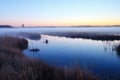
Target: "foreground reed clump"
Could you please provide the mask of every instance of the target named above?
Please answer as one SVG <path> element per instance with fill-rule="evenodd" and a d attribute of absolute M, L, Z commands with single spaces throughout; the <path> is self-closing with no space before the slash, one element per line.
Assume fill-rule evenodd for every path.
<path fill-rule="evenodd" d="M 119 54 L 120 52 L 120 46 L 119 44 L 116 48 L 116 50 Z"/>
<path fill-rule="evenodd" d="M 42 62 L 35 60 L 29 59 L 24 56 L 23 56 L 21 51 L 26 48 L 27 48 L 28 44 L 27 40 L 14 37 L 1 37 L 0 40 L 0 80 L 99 80 L 98 78 L 87 72 L 83 70 L 77 69 L 56 69 L 58 68 L 51 67 L 47 65 L 42 63 Z"/>
<path fill-rule="evenodd" d="M 114 47 L 116 48 L 114 49 L 116 52 L 117 56 L 119 56 L 120 58 L 120 44 Z"/>

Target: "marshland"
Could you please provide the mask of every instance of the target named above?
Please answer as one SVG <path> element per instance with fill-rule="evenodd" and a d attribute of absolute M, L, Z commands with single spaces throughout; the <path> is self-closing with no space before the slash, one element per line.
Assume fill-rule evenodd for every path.
<path fill-rule="evenodd" d="M 25 39 L 18 38 L 16 37 L 11 37 L 5 36 L 0 38 L 0 80 L 98 80 L 100 79 L 96 76 L 92 76 L 94 75 L 84 70 L 81 70 L 79 67 L 75 69 L 73 68 L 69 69 L 65 68 L 58 68 L 52 67 L 47 64 L 43 63 L 42 62 L 35 59 L 31 59 L 26 57 L 26 56 L 23 55 L 22 50 L 27 48 L 28 46 L 28 41 Z"/>
<path fill-rule="evenodd" d="M 0 50 L 0 58 L 1 56 L 0 65 L 1 65 L 0 72 L 0 79 L 3 80 L 39 80 L 37 79 L 44 80 L 96 80 L 106 80 L 113 79 L 118 80 L 120 79 L 119 75 L 120 69 L 120 55 L 119 57 L 120 51 L 120 46 L 119 48 L 120 42 L 119 27 L 113 27 L 109 28 L 105 27 L 97 27 L 93 28 L 93 27 L 89 28 L 85 27 L 87 28 L 8 28 L 0 29 Z M 106 30 L 108 31 L 103 31 Z"/>
<path fill-rule="evenodd" d="M 0 80 L 120 80 L 120 0 L 0 0 Z"/>

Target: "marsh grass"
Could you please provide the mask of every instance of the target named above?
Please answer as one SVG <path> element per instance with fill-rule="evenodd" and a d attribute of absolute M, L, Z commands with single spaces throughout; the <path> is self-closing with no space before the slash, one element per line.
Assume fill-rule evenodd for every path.
<path fill-rule="evenodd" d="M 117 51 L 120 55 L 120 46 L 119 44 L 116 48 Z"/>
<path fill-rule="evenodd" d="M 66 69 L 60 69 L 53 67 L 50 66 L 39 61 L 26 58 L 27 57 L 23 56 L 21 51 L 26 48 L 27 48 L 28 44 L 27 40 L 14 37 L 1 37 L 0 40 L 0 80 L 99 80 L 99 78 L 95 76 L 90 73 L 89 73 L 85 70 L 81 70 L 80 68 L 70 69 L 64 68 Z"/>
<path fill-rule="evenodd" d="M 114 50 L 115 50 L 118 57 L 120 57 L 120 44 L 116 46 L 115 46 Z"/>

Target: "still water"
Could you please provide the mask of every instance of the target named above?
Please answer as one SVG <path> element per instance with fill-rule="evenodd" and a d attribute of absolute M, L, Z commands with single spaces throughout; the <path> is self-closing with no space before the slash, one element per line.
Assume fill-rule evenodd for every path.
<path fill-rule="evenodd" d="M 111 28 L 105 27 L 100 28 L 102 27 L 96 28 L 98 27 L 93 28 L 89 28 L 85 27 L 87 28 L 8 28 L 0 29 L 0 35 L 14 35 L 18 33 L 27 33 L 37 33 L 42 36 L 41 37 L 39 40 L 30 39 L 26 38 L 27 39 L 29 43 L 28 48 L 23 51 L 23 54 L 28 57 L 40 60 L 43 62 L 52 66 L 59 67 L 74 67 L 79 66 L 82 68 L 84 68 L 93 72 L 93 73 L 107 77 L 112 77 L 113 79 L 120 80 L 120 76 L 119 78 L 120 72 L 120 54 L 115 51 L 114 48 L 118 45 L 120 44 L 120 40 L 108 41 L 110 40 L 104 41 L 100 40 L 96 40 L 77 38 L 71 38 L 55 36 L 46 35 L 43 33 L 52 32 L 93 32 L 100 33 L 113 34 L 120 35 L 120 27 L 109 27 Z M 32 52 L 29 50 L 34 48 L 38 48 L 40 50 L 37 52 Z M 48 42 L 45 41 L 48 40 Z"/>
<path fill-rule="evenodd" d="M 81 68 L 85 68 L 98 74 L 101 75 L 105 76 L 108 75 L 108 74 L 113 76 L 113 73 L 115 77 L 120 74 L 120 56 L 114 49 L 114 47 L 119 44 L 120 44 L 120 42 L 119 40 L 109 41 L 104 41 L 98 40 L 100 41 L 88 39 L 76 38 L 70 38 L 54 36 L 42 35 L 40 40 L 32 40 L 28 39 L 29 43 L 29 45 L 28 49 L 24 50 L 24 55 L 28 56 L 28 57 L 37 59 L 41 60 L 45 63 L 53 66 L 62 67 L 73 67 L 80 66 Z M 41 50 L 37 52 L 32 52 L 29 50 L 33 48 L 37 48 Z M 45 43 L 45 40 L 48 40 L 48 43 Z"/>

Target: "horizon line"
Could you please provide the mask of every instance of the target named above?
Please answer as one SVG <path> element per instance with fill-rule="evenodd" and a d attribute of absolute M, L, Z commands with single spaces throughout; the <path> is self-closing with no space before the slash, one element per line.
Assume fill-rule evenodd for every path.
<path fill-rule="evenodd" d="M 4 24 L 0 24 L 0 26 L 2 26 L 6 25 L 4 26 L 8 25 L 14 27 L 24 27 L 22 25 L 24 25 L 25 28 L 26 27 L 100 27 L 109 26 L 107 27 L 112 26 L 120 26 L 120 24 L 110 25 L 112 24 L 108 25 L 25 25 L 26 24 L 17 25 Z"/>

